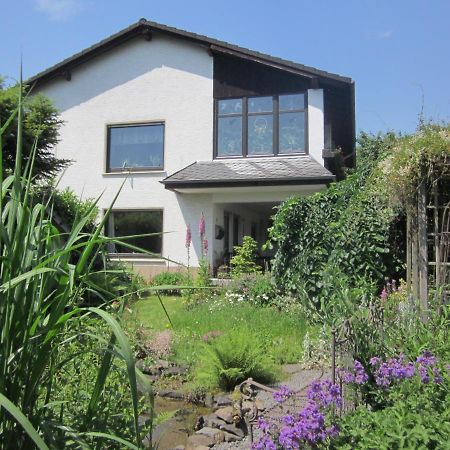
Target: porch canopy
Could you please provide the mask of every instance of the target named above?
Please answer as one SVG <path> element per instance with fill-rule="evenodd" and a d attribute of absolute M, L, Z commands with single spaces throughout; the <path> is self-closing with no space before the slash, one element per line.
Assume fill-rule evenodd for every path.
<path fill-rule="evenodd" d="M 316 186 L 316 190 L 320 190 L 319 184 L 325 186 L 334 180 L 334 175 L 310 156 L 304 155 L 291 157 L 277 157 L 229 159 L 218 159 L 211 161 L 197 161 L 162 180 L 166 188 L 182 193 L 208 192 L 213 193 L 222 188 L 233 188 L 271 186 Z"/>
<path fill-rule="evenodd" d="M 308 195 L 324 189 L 334 178 L 333 174 L 307 154 L 302 156 L 229 159 L 217 159 L 213 161 L 198 161 L 165 178 L 162 182 L 166 188 L 176 192 L 187 216 L 189 209 L 201 208 L 208 222 L 214 225 L 210 241 L 210 255 L 212 266 L 215 272 L 221 266 L 228 267 L 235 245 L 240 245 L 245 235 L 251 236 L 258 242 L 258 253 L 261 265 L 268 264 L 275 250 L 266 250 L 263 244 L 268 238 L 267 230 L 271 225 L 276 206 L 292 195 Z"/>

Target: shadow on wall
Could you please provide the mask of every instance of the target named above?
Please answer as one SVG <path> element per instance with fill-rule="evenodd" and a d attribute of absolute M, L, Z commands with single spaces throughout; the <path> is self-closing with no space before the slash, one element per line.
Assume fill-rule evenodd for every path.
<path fill-rule="evenodd" d="M 167 67 L 211 80 L 213 76 L 212 59 L 203 48 L 186 43 L 176 39 L 156 34 L 150 43 L 138 37 L 94 58 L 95 64 L 89 62 L 81 64 L 73 70 L 71 82 L 61 78 L 51 81 L 49 85 L 44 85 L 43 92 L 53 98 L 60 112 L 66 111 L 106 92 L 144 75 Z M 172 85 L 164 85 L 166 91 L 179 90 L 182 86 Z M 51 86 L 51 91 L 47 90 L 47 86 Z"/>

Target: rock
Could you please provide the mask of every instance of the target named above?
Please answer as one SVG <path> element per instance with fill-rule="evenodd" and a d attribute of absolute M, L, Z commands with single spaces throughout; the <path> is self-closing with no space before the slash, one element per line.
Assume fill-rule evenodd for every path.
<path fill-rule="evenodd" d="M 214 404 L 214 397 L 210 394 L 208 393 L 205 395 L 204 402 L 205 407 L 212 408 Z"/>
<path fill-rule="evenodd" d="M 234 422 L 233 418 L 234 414 L 234 412 L 233 407 L 229 406 L 218 409 L 218 410 L 215 411 L 215 415 L 219 418 L 226 422 L 230 424 Z"/>
<path fill-rule="evenodd" d="M 145 366 L 145 364 L 144 360 L 140 359 L 136 361 L 135 366 L 138 370 L 143 371 L 143 370 Z"/>
<path fill-rule="evenodd" d="M 224 435 L 225 442 L 235 442 L 240 440 L 243 439 L 233 434 L 225 432 Z"/>
<path fill-rule="evenodd" d="M 202 416 L 203 422 L 203 426 L 214 428 L 218 428 L 220 429 L 222 425 L 227 425 L 225 421 L 217 417 L 216 414 L 207 414 L 209 415 Z"/>
<path fill-rule="evenodd" d="M 183 366 L 173 366 L 164 370 L 164 375 L 169 376 L 178 376 L 185 375 L 187 372 L 187 368 Z"/>
<path fill-rule="evenodd" d="M 233 402 L 230 396 L 226 395 L 224 396 L 220 396 L 215 399 L 215 402 L 218 407 L 232 406 Z"/>
<path fill-rule="evenodd" d="M 189 436 L 189 437 L 187 441 L 185 449 L 188 450 L 194 450 L 201 446 L 204 447 L 212 447 L 215 443 L 214 439 L 204 434 L 196 434 Z"/>
<path fill-rule="evenodd" d="M 255 404 L 258 410 L 261 411 L 265 411 L 266 407 L 264 405 L 263 401 L 259 399 L 256 399 L 255 402 Z"/>
<path fill-rule="evenodd" d="M 165 398 L 169 398 L 175 400 L 184 400 L 184 395 L 183 393 L 172 390 L 159 390 L 157 394 L 161 397 Z"/>
<path fill-rule="evenodd" d="M 225 433 L 217 428 L 205 427 L 196 432 L 196 434 L 205 435 L 210 437 L 214 439 L 214 443 L 220 443 L 224 441 L 225 439 Z"/>
<path fill-rule="evenodd" d="M 166 369 L 170 367 L 170 365 L 169 361 L 163 360 L 156 360 L 154 367 L 160 369 Z"/>
<path fill-rule="evenodd" d="M 242 439 L 245 435 L 244 431 L 241 429 L 233 425 L 228 424 L 224 424 L 219 427 L 222 431 L 226 432 L 225 434 L 229 433 L 234 435 L 240 439 Z"/>

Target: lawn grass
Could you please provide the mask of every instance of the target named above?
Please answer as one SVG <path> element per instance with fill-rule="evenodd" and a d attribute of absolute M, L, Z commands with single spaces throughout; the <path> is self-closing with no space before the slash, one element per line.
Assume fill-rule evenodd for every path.
<path fill-rule="evenodd" d="M 279 364 L 298 362 L 302 356 L 302 344 L 305 333 L 315 334 L 304 318 L 300 313 L 284 313 L 274 308 L 268 307 L 258 307 L 245 302 L 229 304 L 218 299 L 209 301 L 195 306 L 186 307 L 182 297 L 163 296 L 162 300 L 173 324 L 174 339 L 172 360 L 193 365 L 197 362 L 200 353 L 204 348 L 203 336 L 210 331 L 218 331 L 225 335 L 233 333 L 243 333 L 250 340 L 256 340 L 264 345 L 275 362 Z M 151 331 L 161 331 L 171 327 L 157 296 L 150 296 L 135 303 L 132 307 L 132 315 L 137 324 Z"/>

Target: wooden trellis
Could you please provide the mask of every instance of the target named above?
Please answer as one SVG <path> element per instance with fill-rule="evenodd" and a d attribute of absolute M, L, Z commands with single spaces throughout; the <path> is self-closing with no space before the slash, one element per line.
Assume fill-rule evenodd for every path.
<path fill-rule="evenodd" d="M 422 180 L 418 187 L 415 199 L 409 206 L 407 212 L 407 280 L 409 292 L 420 307 L 422 319 L 426 320 L 428 307 L 430 283 L 435 291 L 435 299 L 438 305 L 449 301 L 450 295 L 449 287 L 450 283 L 450 176 L 443 177 L 423 176 Z"/>

